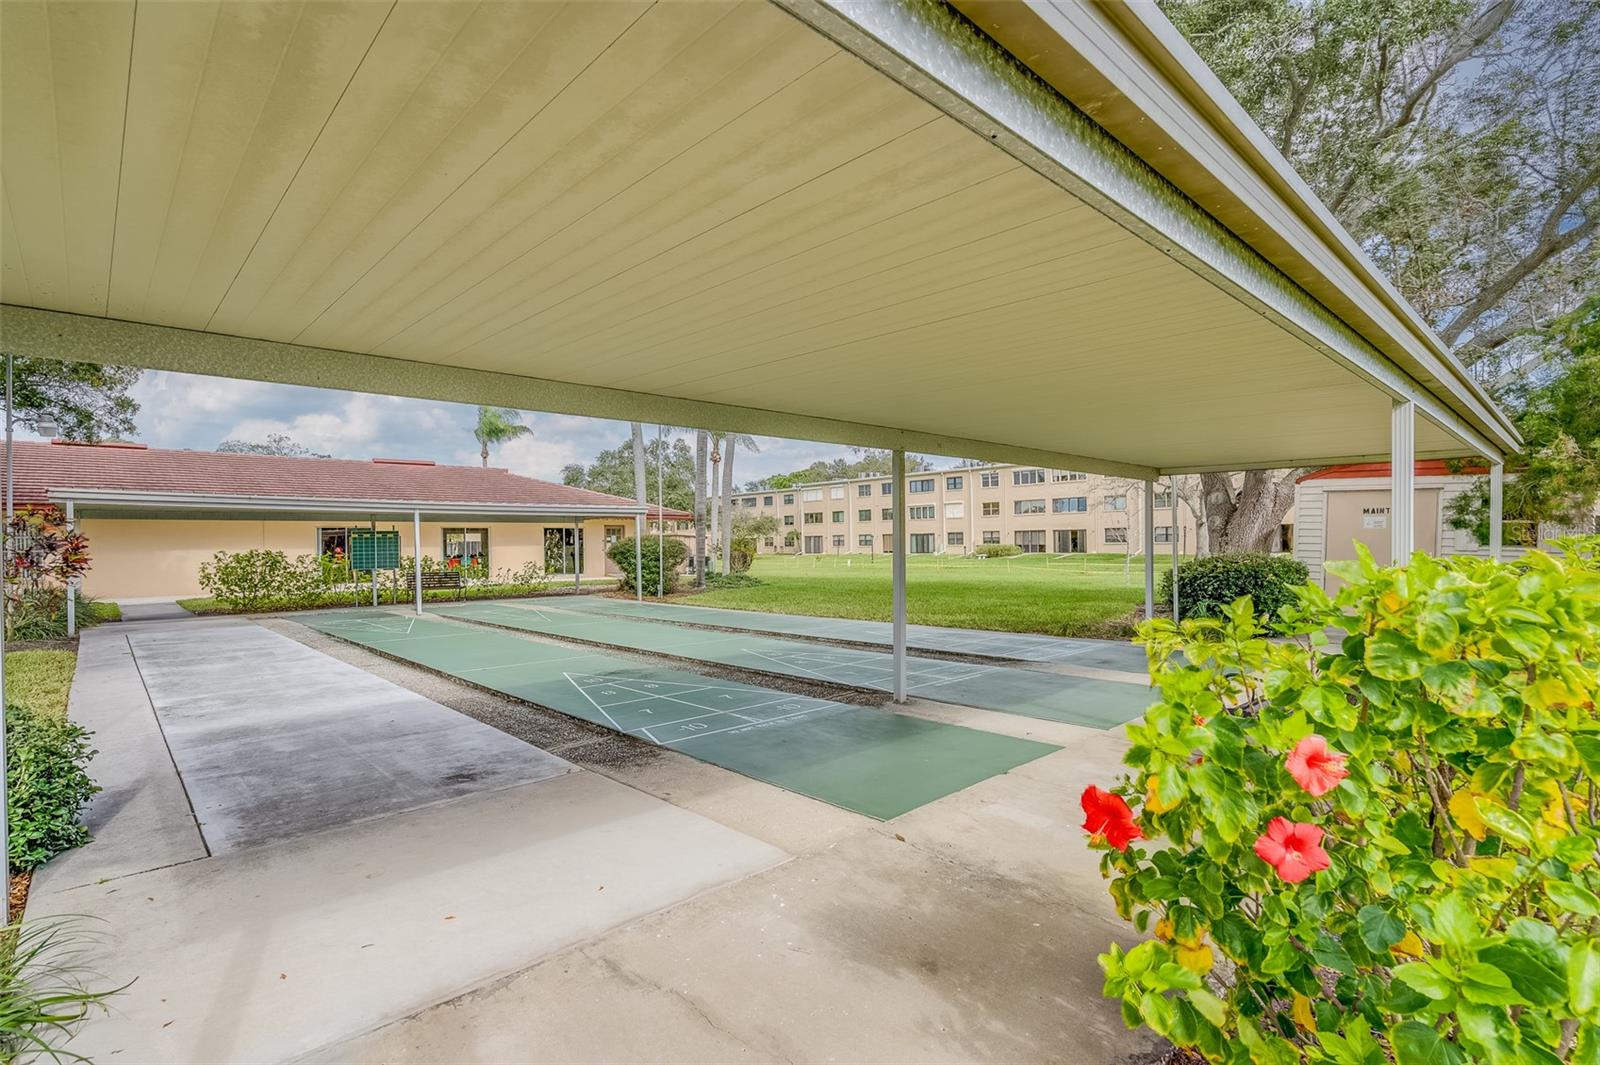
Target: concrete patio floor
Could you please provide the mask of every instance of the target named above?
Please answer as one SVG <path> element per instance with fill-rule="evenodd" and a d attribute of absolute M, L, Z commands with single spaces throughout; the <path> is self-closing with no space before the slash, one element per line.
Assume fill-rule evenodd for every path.
<path fill-rule="evenodd" d="M 28 914 L 87 912 L 107 918 L 113 971 L 141 977 L 71 1048 L 103 1060 L 522 1061 L 713 1061 L 846 1060 L 1136 1062 L 1159 1057 L 1157 1041 L 1123 1028 L 1115 1004 L 1102 998 L 1096 955 L 1131 931 L 1116 918 L 1078 826 L 1077 792 L 1113 776 L 1124 743 L 1119 734 L 944 704 L 913 704 L 908 711 L 928 718 L 1063 745 L 1054 753 L 884 823 L 375 655 L 280 618 L 260 626 L 529 743 L 576 768 L 560 776 L 204 859 L 181 792 L 152 755 L 162 747 L 148 703 L 85 713 L 101 748 L 133 753 L 95 765 L 116 810 L 94 812 L 98 841 L 43 870 Z M 86 635 L 82 682 L 126 684 L 128 669 L 113 644 L 134 628 L 105 627 Z M 213 622 L 181 622 L 184 632 L 203 642 Z M 151 840 L 146 859 L 126 836 Z"/>

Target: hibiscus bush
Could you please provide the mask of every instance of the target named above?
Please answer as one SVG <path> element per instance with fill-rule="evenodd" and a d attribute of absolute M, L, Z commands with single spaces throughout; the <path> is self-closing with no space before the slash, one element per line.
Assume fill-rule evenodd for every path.
<path fill-rule="evenodd" d="M 1115 905 L 1149 940 L 1102 955 L 1107 994 L 1120 999 L 1124 1018 L 1218 1062 L 1450 1065 L 1467 1062 L 1600 1063 L 1600 871 L 1597 866 L 1600 759 L 1600 540 L 1590 539 L 1508 563 L 1416 555 L 1407 566 L 1379 568 L 1369 556 L 1327 567 L 1346 582 L 1334 596 L 1308 584 L 1273 618 L 1278 639 L 1243 597 L 1217 619 L 1148 622 L 1141 630 L 1160 701 L 1129 729 L 1128 776 L 1108 790 L 1089 788 L 1082 801 Z"/>

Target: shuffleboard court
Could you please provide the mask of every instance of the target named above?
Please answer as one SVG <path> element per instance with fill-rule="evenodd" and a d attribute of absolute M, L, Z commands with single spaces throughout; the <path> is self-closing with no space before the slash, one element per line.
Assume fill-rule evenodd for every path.
<path fill-rule="evenodd" d="M 754 633 L 733 633 L 663 624 L 603 613 L 572 611 L 553 606 L 482 602 L 435 607 L 430 612 L 449 617 L 551 636 L 872 690 L 891 691 L 893 684 L 893 658 L 885 652 L 828 646 Z M 988 665 L 913 657 L 907 661 L 907 692 L 927 699 L 1098 728 L 1110 728 L 1138 717 L 1151 702 L 1150 692 L 1140 685 L 1028 670 L 1009 665 Z"/>
<path fill-rule="evenodd" d="M 295 620 L 311 628 L 488 689 L 577 717 L 798 793 L 879 819 L 891 818 L 1060 749 L 1055 746 L 878 710 L 633 663 L 604 651 L 543 643 L 491 628 L 377 610 L 342 610 L 295 615 Z"/>
<path fill-rule="evenodd" d="M 888 622 L 740 610 L 684 604 L 647 602 L 590 595 L 563 600 L 562 609 L 686 624 L 718 627 L 887 647 L 892 645 L 892 627 Z M 1037 663 L 1063 663 L 1144 674 L 1148 668 L 1145 650 L 1125 641 L 1076 639 L 1035 634 L 917 625 L 907 625 L 907 647 L 913 649 Z"/>

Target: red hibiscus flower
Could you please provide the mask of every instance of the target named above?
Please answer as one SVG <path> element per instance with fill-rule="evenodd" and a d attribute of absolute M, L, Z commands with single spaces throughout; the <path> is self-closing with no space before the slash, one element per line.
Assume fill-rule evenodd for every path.
<path fill-rule="evenodd" d="M 1323 831 L 1319 826 L 1303 823 L 1294 823 L 1282 817 L 1276 817 L 1268 824 L 1266 832 L 1253 844 L 1256 855 L 1273 867 L 1281 878 L 1290 883 L 1299 883 L 1315 873 L 1330 868 L 1330 859 L 1321 845 Z"/>
<path fill-rule="evenodd" d="M 1301 740 L 1286 758 L 1285 768 L 1300 786 L 1313 796 L 1320 797 L 1338 786 L 1339 781 L 1350 775 L 1345 767 L 1346 755 L 1329 749 L 1327 741 L 1319 735 L 1311 735 Z"/>
<path fill-rule="evenodd" d="M 1080 801 L 1087 817 L 1082 827 L 1093 837 L 1103 837 L 1115 850 L 1124 851 L 1131 841 L 1143 838 L 1142 832 L 1126 802 L 1119 796 L 1104 791 L 1092 785 L 1084 790 Z"/>

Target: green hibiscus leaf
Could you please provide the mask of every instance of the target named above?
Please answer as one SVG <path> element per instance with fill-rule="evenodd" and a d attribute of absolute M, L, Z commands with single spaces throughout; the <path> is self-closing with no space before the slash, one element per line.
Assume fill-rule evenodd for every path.
<path fill-rule="evenodd" d="M 1422 611 L 1416 621 L 1416 639 L 1419 647 L 1430 654 L 1442 654 L 1449 651 L 1459 638 L 1459 628 L 1456 620 L 1442 609 L 1430 607 Z"/>
<path fill-rule="evenodd" d="M 1466 1059 L 1460 1048 L 1446 1041 L 1431 1027 L 1419 1021 L 1402 1022 L 1390 1029 L 1389 1036 L 1397 1065 L 1463 1065 Z"/>
<path fill-rule="evenodd" d="M 1387 680 L 1410 680 L 1420 676 L 1423 668 L 1431 662 L 1431 657 L 1394 629 L 1383 629 L 1365 643 L 1365 663 L 1374 676 Z"/>
<path fill-rule="evenodd" d="M 1526 1003 L 1527 999 L 1513 987 L 1510 977 L 1493 966 L 1480 961 L 1464 966 L 1462 970 L 1461 996 L 1469 1002 L 1485 1005 L 1501 1006 Z"/>
<path fill-rule="evenodd" d="M 1552 901 L 1567 911 L 1585 916 L 1600 915 L 1600 898 L 1581 885 L 1565 881 L 1552 880 L 1545 883 L 1546 891 Z"/>
<path fill-rule="evenodd" d="M 1530 1003 L 1541 1006 L 1550 1006 L 1564 1001 L 1568 998 L 1567 975 L 1555 948 L 1512 937 L 1504 942 L 1483 947 L 1478 953 L 1479 961 L 1499 969 Z"/>
<path fill-rule="evenodd" d="M 1382 952 L 1399 942 L 1405 936 L 1405 928 L 1403 922 L 1388 910 L 1375 904 L 1370 904 L 1361 908 L 1357 915 L 1358 930 L 1362 940 L 1373 952 Z"/>
<path fill-rule="evenodd" d="M 1454 988 L 1450 980 L 1426 962 L 1414 962 L 1398 966 L 1393 971 L 1394 977 L 1434 1001 L 1441 1001 L 1449 998 L 1454 992 Z"/>
<path fill-rule="evenodd" d="M 1591 1022 L 1600 1024 L 1600 946 L 1591 941 L 1583 941 L 1573 946 L 1568 959 L 1568 979 L 1571 1007 L 1578 1016 L 1590 1018 Z"/>

